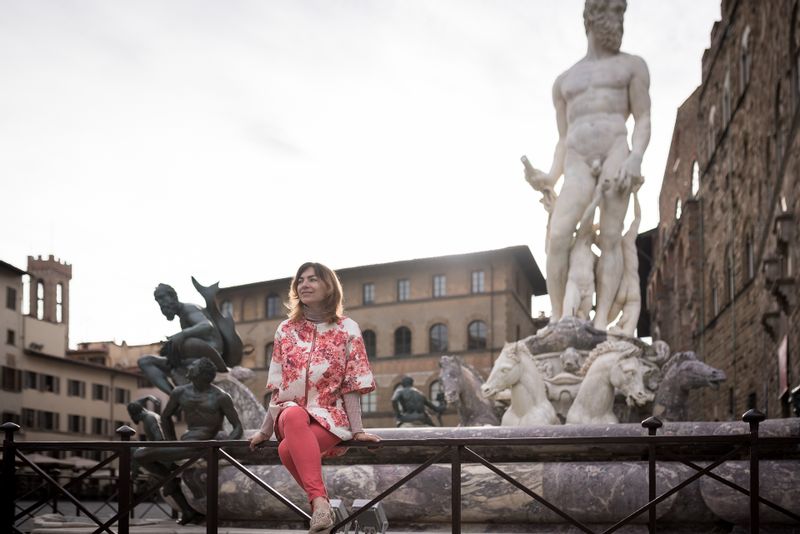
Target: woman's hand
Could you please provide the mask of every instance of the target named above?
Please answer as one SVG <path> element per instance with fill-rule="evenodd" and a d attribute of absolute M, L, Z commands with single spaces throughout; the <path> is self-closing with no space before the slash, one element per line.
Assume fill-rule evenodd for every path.
<path fill-rule="evenodd" d="M 251 451 L 255 449 L 258 445 L 264 442 L 269 440 L 269 437 L 263 431 L 258 431 L 251 437 L 249 443 L 249 447 Z"/>
<path fill-rule="evenodd" d="M 380 437 L 374 434 L 369 433 L 367 432 L 361 431 L 353 435 L 353 441 L 372 442 L 377 442 L 381 441 Z"/>

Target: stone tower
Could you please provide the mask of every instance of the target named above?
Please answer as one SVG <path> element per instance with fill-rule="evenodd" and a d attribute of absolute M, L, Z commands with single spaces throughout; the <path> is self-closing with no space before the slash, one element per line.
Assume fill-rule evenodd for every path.
<path fill-rule="evenodd" d="M 27 270 L 30 277 L 30 289 L 29 293 L 30 315 L 35 318 L 49 322 L 62 324 L 66 326 L 68 339 L 69 323 L 69 283 L 72 277 L 72 266 L 49 255 L 46 259 L 41 256 L 36 257 L 28 256 Z"/>

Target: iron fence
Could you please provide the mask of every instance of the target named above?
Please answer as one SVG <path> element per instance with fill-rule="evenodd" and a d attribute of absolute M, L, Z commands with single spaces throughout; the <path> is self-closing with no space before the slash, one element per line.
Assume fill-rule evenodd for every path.
<path fill-rule="evenodd" d="M 749 432 L 735 435 L 693 436 L 657 435 L 662 423 L 656 418 L 650 418 L 641 423 L 648 433 L 642 436 L 630 437 L 451 438 L 415 439 L 386 439 L 380 442 L 379 448 L 422 448 L 436 451 L 430 457 L 333 527 L 333 533 L 348 524 L 433 464 L 449 463 L 451 467 L 451 527 L 454 534 L 461 533 L 461 466 L 465 463 L 477 463 L 482 465 L 583 532 L 594 533 L 590 527 L 515 479 L 478 452 L 489 447 L 494 450 L 510 447 L 525 447 L 534 450 L 562 446 L 588 450 L 621 446 L 638 452 L 648 464 L 648 502 L 601 532 L 612 533 L 646 513 L 650 533 L 656 532 L 656 505 L 705 475 L 749 497 L 749 530 L 757 534 L 760 525 L 759 504 L 768 506 L 800 524 L 800 516 L 761 496 L 759 485 L 760 452 L 766 450 L 800 451 L 800 437 L 760 437 L 759 425 L 766 417 L 756 410 L 750 410 L 741 417 L 749 426 Z M 98 526 L 93 533 L 130 534 L 130 511 L 154 495 L 159 488 L 202 458 L 206 461 L 206 491 L 207 495 L 206 534 L 218 534 L 218 497 L 220 460 L 229 463 L 286 506 L 308 527 L 308 514 L 251 471 L 228 451 L 246 447 L 246 441 L 222 441 L 162 442 L 130 441 L 136 431 L 126 426 L 116 429 L 121 441 L 83 442 L 15 442 L 14 435 L 21 427 L 12 423 L 4 423 L 0 428 L 4 432 L 2 474 L 0 482 L 0 526 L 3 532 L 22 534 L 16 525 L 33 507 L 22 508 L 17 504 L 15 459 L 19 459 L 42 478 L 53 492 L 70 502 Z M 79 477 L 78 481 L 117 460 L 119 472 L 116 496 L 117 512 L 110 519 L 102 520 L 85 507 L 73 492 L 74 480 L 63 486 L 42 468 L 27 458 L 25 452 L 35 451 L 71 450 L 109 451 L 111 455 Z M 196 452 L 166 478 L 139 495 L 131 492 L 131 471 L 132 449 L 139 447 L 188 448 Z M 659 495 L 656 490 L 656 466 L 659 461 L 677 461 L 695 470 L 695 474 Z M 749 488 L 742 487 L 712 471 L 729 460 L 749 458 Z M 693 447 L 703 447 L 705 457 L 709 449 L 717 450 L 719 455 L 703 468 L 695 463 L 697 457 L 690 452 Z M 347 447 L 375 447 L 374 443 L 346 442 Z M 264 446 L 276 448 L 276 442 L 267 442 Z"/>

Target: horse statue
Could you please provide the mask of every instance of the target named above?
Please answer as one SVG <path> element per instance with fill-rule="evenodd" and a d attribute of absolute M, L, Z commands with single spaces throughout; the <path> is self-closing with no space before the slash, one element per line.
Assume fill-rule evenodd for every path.
<path fill-rule="evenodd" d="M 456 406 L 460 420 L 459 426 L 499 425 L 500 421 L 494 410 L 493 402 L 479 394 L 480 389 L 484 382 L 479 373 L 459 356 L 442 355 L 440 359 L 440 379 L 444 389 L 445 400 L 447 404 Z"/>
<path fill-rule="evenodd" d="M 511 388 L 511 404 L 501 419 L 502 426 L 526 426 L 560 424 L 560 421 L 552 404 L 548 399 L 543 376 L 524 340 L 513 342 L 507 342 L 498 357 L 488 379 L 480 389 L 484 397 L 491 398 L 507 388 Z"/>
<path fill-rule="evenodd" d="M 690 390 L 705 387 L 719 388 L 721 382 L 727 380 L 724 371 L 712 367 L 698 360 L 694 352 L 676 352 L 667 362 L 662 369 L 663 377 L 655 397 L 653 409 L 653 415 L 658 417 L 663 421 L 687 421 L 687 403 Z"/>
<path fill-rule="evenodd" d="M 619 421 L 613 410 L 616 390 L 625 395 L 628 406 L 641 405 L 653 400 L 654 394 L 648 391 L 645 384 L 646 375 L 654 369 L 638 357 L 642 349 L 627 341 L 605 341 L 593 349 L 579 372 L 584 377 L 574 401 L 567 414 L 566 424 L 599 424 L 618 423 Z"/>

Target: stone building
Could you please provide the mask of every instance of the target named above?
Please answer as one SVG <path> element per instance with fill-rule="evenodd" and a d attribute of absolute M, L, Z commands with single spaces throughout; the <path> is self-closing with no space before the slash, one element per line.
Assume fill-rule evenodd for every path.
<path fill-rule="evenodd" d="M 0 260 L 0 289 L 5 295 L 5 305 L 0 312 L 0 325 L 5 341 L 0 357 L 2 380 L 0 395 L 3 422 L 12 421 L 23 426 L 17 440 L 87 440 L 112 439 L 115 429 L 129 421 L 126 405 L 139 389 L 139 374 L 69 357 L 67 350 L 70 266 L 51 257 L 45 259 L 29 257 L 27 272 Z M 30 315 L 24 315 L 22 310 L 24 282 L 22 278 L 27 275 L 30 279 Z"/>
<path fill-rule="evenodd" d="M 408 375 L 415 379 L 415 385 L 434 400 L 439 390 L 438 363 L 441 354 L 461 355 L 486 376 L 505 341 L 517 340 L 535 333 L 538 324 L 531 314 L 531 297 L 546 294 L 544 279 L 527 246 L 518 246 L 496 250 L 337 269 L 344 289 L 345 313 L 358 323 L 362 330 L 379 390 L 362 399 L 365 425 L 371 427 L 395 426 L 390 399 L 402 376 Z M 285 319 L 290 277 L 224 288 L 220 291 L 221 307 L 232 313 L 247 351 L 243 365 L 256 371 L 256 380 L 250 385 L 258 396 L 262 396 L 274 333 L 279 323 Z M 459 422 L 453 412 L 445 415 L 444 424 L 455 425 Z"/>
<path fill-rule="evenodd" d="M 647 286 L 654 337 L 660 336 L 675 350 L 694 350 L 706 362 L 725 371 L 728 378 L 723 390 L 697 389 L 691 396 L 691 419 L 732 420 L 753 406 L 773 417 L 789 416 L 788 396 L 791 389 L 800 384 L 800 338 L 797 327 L 797 266 L 800 259 L 797 225 L 800 203 L 798 176 L 800 172 L 800 141 L 796 136 L 800 103 L 800 30 L 797 0 L 724 0 L 721 7 L 722 18 L 711 29 L 711 43 L 701 59 L 702 83 L 679 109 L 660 195 L 660 222 L 654 246 L 653 267 Z"/>
<path fill-rule="evenodd" d="M 138 345 L 130 345 L 123 341 L 119 343 L 112 341 L 100 341 L 96 342 L 78 342 L 77 349 L 68 351 L 69 358 L 94 363 L 139 373 L 138 359 L 146 355 L 158 355 L 162 346 L 162 342 Z"/>

